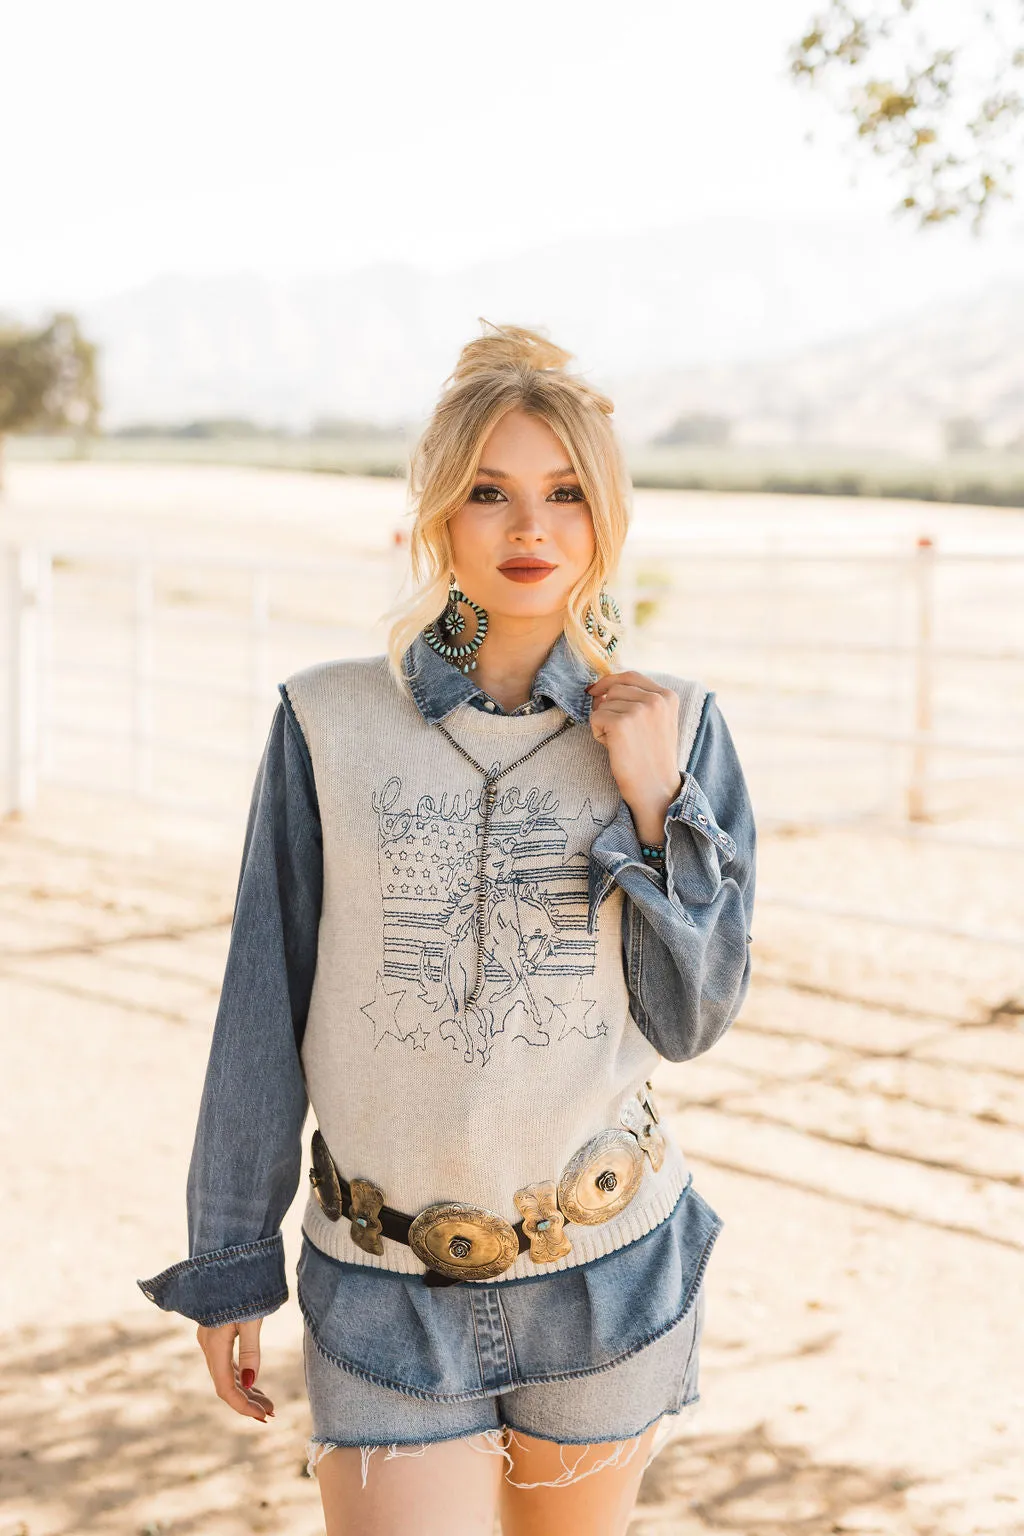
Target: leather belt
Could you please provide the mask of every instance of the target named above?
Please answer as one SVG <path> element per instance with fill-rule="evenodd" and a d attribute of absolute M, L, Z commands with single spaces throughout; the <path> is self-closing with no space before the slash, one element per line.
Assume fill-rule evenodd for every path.
<path fill-rule="evenodd" d="M 335 1162 L 319 1129 L 313 1132 L 309 1176 L 314 1194 L 329 1221 L 349 1218 L 351 1239 L 368 1253 L 383 1254 L 382 1236 L 410 1245 L 427 1267 L 422 1279 L 425 1285 L 453 1284 L 463 1280 L 489 1278 L 506 1270 L 522 1252 L 529 1251 L 535 1263 L 548 1263 L 571 1252 L 572 1242 L 564 1230 L 565 1219 L 588 1226 L 609 1220 L 627 1205 L 638 1190 L 647 1156 L 656 1172 L 662 1165 L 666 1144 L 649 1079 L 620 1109 L 620 1125 L 595 1134 L 572 1156 L 559 1178 L 524 1186 L 513 1195 L 522 1218 L 513 1224 L 487 1209 L 457 1201 L 435 1202 L 414 1216 L 385 1204 L 383 1191 L 367 1179 L 346 1179 Z"/>

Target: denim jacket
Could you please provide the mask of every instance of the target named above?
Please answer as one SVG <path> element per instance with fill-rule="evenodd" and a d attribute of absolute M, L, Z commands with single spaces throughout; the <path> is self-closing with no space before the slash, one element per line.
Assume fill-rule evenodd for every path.
<path fill-rule="evenodd" d="M 188 1257 L 138 1285 L 155 1304 L 208 1325 L 266 1316 L 288 1297 L 281 1223 L 300 1185 L 308 1099 L 299 1055 L 315 970 L 323 881 L 322 839 L 313 765 L 283 683 L 254 785 L 245 835 L 230 940 L 187 1183 Z M 658 1336 L 688 1311 L 723 1221 L 694 1189 L 691 1176 L 671 1214 L 643 1238 L 563 1272 L 424 1292 L 421 1278 L 338 1261 L 316 1249 L 304 1232 L 297 1274 L 300 1307 L 322 1351 L 359 1375 L 421 1395 L 454 1399 L 480 1395 L 504 1368 L 479 1347 L 483 1337 L 495 1348 L 497 1336 L 476 1315 L 500 1286 L 513 1383 L 596 1371 Z M 625 891 L 620 934 L 633 1021 L 664 1059 L 682 1063 L 710 1049 L 738 1015 L 749 986 L 757 833 L 744 775 L 714 692 L 708 691 L 678 793 L 665 815 L 666 866 L 656 870 L 646 861 L 626 802 L 592 843 L 588 877 L 591 917 L 615 882 Z M 417 637 L 405 656 L 416 705 L 428 721 L 441 720 L 462 703 L 501 715 L 502 706 Z M 589 720 L 588 672 L 560 637 L 536 674 L 529 699 L 512 714 L 558 707 L 581 724 Z M 387 1294 L 389 1313 L 406 1321 L 384 1334 L 366 1327 Z M 528 1314 L 539 1305 L 544 1313 L 543 1347 Z"/>

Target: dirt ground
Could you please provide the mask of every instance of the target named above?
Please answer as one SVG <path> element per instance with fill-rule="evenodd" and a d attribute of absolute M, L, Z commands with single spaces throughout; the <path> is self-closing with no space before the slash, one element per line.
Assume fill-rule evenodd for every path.
<path fill-rule="evenodd" d="M 1020 1306 L 1024 1228 L 1024 1039 L 1018 955 L 900 934 L 869 951 L 854 927 L 787 914 L 766 909 L 757 926 L 755 983 L 741 1017 L 714 1050 L 692 1064 L 662 1064 L 655 1081 L 703 1193 L 726 1219 L 710 1268 L 700 1407 L 647 1468 L 632 1534 L 862 1532 L 957 1536 L 1024 1531 L 1024 1320 Z M 183 1181 L 228 935 L 238 848 L 179 818 L 47 790 L 32 816 L 3 824 L 0 838 L 4 1116 L 3 1394 L 0 1403 L 0 1533 L 5 1536 L 126 1536 L 130 1533 L 311 1536 L 320 1529 L 317 1487 L 303 1474 L 306 1421 L 295 1299 L 266 1323 L 263 1377 L 279 1408 L 269 1427 L 238 1420 L 213 1396 L 190 1324 L 150 1307 L 133 1283 L 184 1254 Z M 838 859 L 865 901 L 884 870 L 888 886 L 962 886 L 992 862 L 987 850 L 926 851 L 837 832 L 765 839 L 760 866 L 774 884 L 826 879 Z M 286 1227 L 290 1267 L 297 1256 L 296 1210 Z"/>
<path fill-rule="evenodd" d="M 630 1536 L 823 1536 L 835 1532 L 968 1536 L 1024 1532 L 1024 965 L 1012 946 L 867 920 L 874 914 L 1004 936 L 1024 931 L 1023 853 L 990 780 L 970 812 L 953 809 L 934 837 L 908 837 L 895 806 L 871 822 L 815 826 L 810 818 L 767 818 L 760 838 L 751 995 L 728 1035 L 703 1059 L 660 1067 L 654 1082 L 702 1192 L 726 1221 L 709 1267 L 700 1403 L 646 1470 Z M 185 1254 L 184 1180 L 227 944 L 245 817 L 243 767 L 227 796 L 232 812 L 204 818 L 44 781 L 31 812 L 0 823 L 0 1132 L 4 1261 L 0 1277 L 0 1536 L 314 1536 L 322 1529 L 316 1485 L 305 1474 L 306 1409 L 295 1298 L 264 1324 L 263 1381 L 278 1407 L 268 1427 L 236 1418 L 214 1396 L 189 1322 L 155 1310 L 134 1284 Z M 336 554 L 362 527 L 370 544 L 386 545 L 398 488 L 332 484 L 324 477 L 14 465 L 0 532 L 123 542 L 142 533 L 221 554 L 254 549 Z M 964 509 L 834 506 L 835 538 L 859 537 L 875 515 L 879 539 L 930 527 L 944 538 L 967 537 Z M 641 510 L 655 536 L 686 508 L 702 537 L 744 541 L 752 528 L 741 498 L 650 498 Z M 813 498 L 776 498 L 774 533 L 799 545 L 814 522 Z M 298 1254 L 298 1209 L 284 1228 L 291 1277 Z M 781 757 L 779 771 L 798 806 L 804 788 Z M 996 513 L 977 521 L 984 538 L 1010 526 Z M 67 675 L 63 705 L 93 683 Z"/>

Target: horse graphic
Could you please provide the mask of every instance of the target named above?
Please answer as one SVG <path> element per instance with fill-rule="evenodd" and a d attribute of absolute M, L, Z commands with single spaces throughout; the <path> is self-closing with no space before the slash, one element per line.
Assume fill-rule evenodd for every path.
<path fill-rule="evenodd" d="M 440 1023 L 440 1034 L 457 1049 L 461 1046 L 464 1061 L 470 1064 L 478 1053 L 484 1065 L 490 1058 L 493 1042 L 513 1012 L 522 1017 L 522 1027 L 515 1032 L 531 1044 L 546 1045 L 550 1041 L 529 979 L 557 946 L 559 929 L 553 905 L 534 880 L 521 882 L 510 876 L 492 884 L 485 898 L 481 949 L 476 928 L 477 913 L 475 896 L 464 889 L 441 932 L 443 941 L 439 978 L 429 975 L 425 948 L 420 951 L 420 981 L 424 1000 L 447 1015 Z M 501 970 L 504 982 L 485 1003 L 483 996 L 468 1004 L 478 973 L 478 948 L 485 968 Z M 496 1012 L 491 1005 L 513 998 L 509 1007 Z"/>
<path fill-rule="evenodd" d="M 567 877 L 568 860 L 584 850 L 579 841 L 582 814 L 575 818 L 571 849 L 564 841 L 566 822 L 555 815 L 560 803 L 549 791 L 509 787 L 496 805 L 492 834 L 482 848 L 474 815 L 480 811 L 468 790 L 458 797 L 423 795 L 414 804 L 403 805 L 401 779 L 395 774 L 373 802 L 380 824 L 379 862 L 384 915 L 384 975 L 418 983 L 418 1000 L 406 997 L 404 1019 L 428 1010 L 440 1021 L 438 1033 L 466 1063 L 488 1064 L 498 1037 L 546 1047 L 553 1043 L 551 1020 L 567 1018 L 561 1002 L 545 993 L 547 978 L 590 974 L 594 945 L 580 942 L 574 878 L 581 882 L 577 901 L 586 901 L 585 870 L 577 868 Z M 419 1043 L 420 1028 L 404 1033 L 394 1020 L 386 1020 L 381 1034 Z M 557 951 L 568 940 L 574 953 L 570 965 Z M 470 1001 L 482 977 L 486 980 L 474 1001 Z M 558 895 L 548 893 L 548 877 Z M 574 915 L 566 919 L 567 901 Z"/>

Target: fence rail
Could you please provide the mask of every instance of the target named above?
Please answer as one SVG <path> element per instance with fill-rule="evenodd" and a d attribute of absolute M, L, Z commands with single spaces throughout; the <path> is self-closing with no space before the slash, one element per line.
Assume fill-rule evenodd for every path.
<path fill-rule="evenodd" d="M 120 792 L 170 804 L 203 802 L 159 785 L 158 765 L 170 752 L 251 765 L 266 735 L 267 705 L 286 653 L 309 660 L 309 636 L 347 638 L 348 654 L 365 654 L 372 621 L 344 611 L 354 592 L 374 583 L 384 609 L 401 588 L 408 564 L 403 533 L 396 532 L 390 552 L 359 551 L 346 563 L 177 552 L 173 555 L 71 542 L 6 549 L 8 688 L 5 786 L 7 811 L 31 808 L 40 782 L 96 784 L 87 767 L 57 769 L 58 746 L 87 742 L 132 764 L 129 783 L 108 772 L 103 777 Z M 715 655 L 743 668 L 735 690 L 753 695 L 757 707 L 731 711 L 745 734 L 778 747 L 783 758 L 801 743 L 846 744 L 905 753 L 900 799 L 908 823 L 928 823 L 931 795 L 940 784 L 1004 773 L 1000 764 L 1024 763 L 1024 743 L 1008 729 L 1024 716 L 1008 699 L 980 725 L 969 716 L 975 693 L 960 686 L 956 711 L 941 696 L 946 670 L 1024 664 L 1024 645 L 943 640 L 939 573 L 1024 570 L 1024 556 L 1016 551 L 942 551 L 923 539 L 906 553 L 696 549 L 654 542 L 628 546 L 614 589 L 645 653 L 666 645 L 706 651 L 711 685 L 728 692 L 729 678 L 717 681 Z M 192 690 L 248 717 L 236 740 L 159 726 L 156 698 Z M 888 634 L 834 636 L 820 631 L 846 602 L 856 628 L 857 607 L 883 570 L 891 581 Z M 281 597 L 282 584 L 332 582 L 345 599 L 319 618 Z M 769 669 L 829 658 L 826 682 L 811 689 Z M 214 581 L 202 599 L 171 601 L 160 589 L 182 574 Z M 841 663 L 881 662 L 883 683 L 842 675 Z M 117 602 L 97 596 L 86 577 L 113 571 L 119 582 Z M 771 633 L 770 625 L 801 611 L 807 608 L 807 631 L 798 636 Z M 176 667 L 164 630 L 177 625 L 188 637 L 176 642 L 190 665 Z M 99 631 L 115 619 L 127 644 L 117 650 Z M 694 574 L 715 568 L 711 607 Z M 205 646 L 232 650 L 230 667 L 217 653 L 208 669 L 201 664 Z M 221 579 L 234 582 L 231 603 L 219 596 Z M 810 697 L 816 714 L 802 718 L 795 707 Z M 953 775 L 936 767 L 939 756 L 956 759 Z M 853 723 L 827 718 L 821 699 Z M 780 596 L 778 572 L 797 573 Z M 368 583 L 353 580 L 353 561 L 362 564 Z M 86 694 L 94 702 L 83 718 L 80 703 Z M 823 594 L 814 568 L 828 572 Z M 881 719 L 879 685 L 890 717 Z M 866 585 L 855 580 L 859 570 L 873 578 Z"/>

